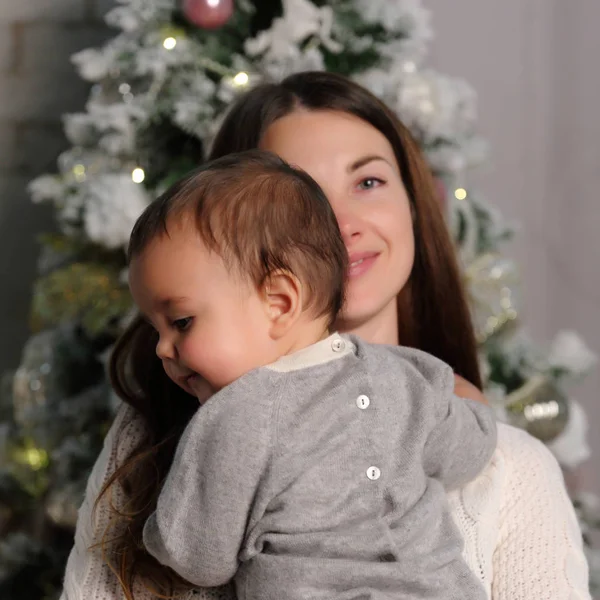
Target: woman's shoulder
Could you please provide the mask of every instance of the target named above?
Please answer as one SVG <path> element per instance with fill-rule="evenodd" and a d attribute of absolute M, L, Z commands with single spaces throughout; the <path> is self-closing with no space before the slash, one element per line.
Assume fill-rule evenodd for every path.
<path fill-rule="evenodd" d="M 523 483 L 531 484 L 529 478 L 533 475 L 537 477 L 544 474 L 553 478 L 558 476 L 562 486 L 562 476 L 559 464 L 549 449 L 540 441 L 523 430 L 504 423 L 498 423 L 497 430 L 497 447 L 489 464 L 477 479 L 481 479 L 498 492 L 507 487 L 517 486 Z"/>
<path fill-rule="evenodd" d="M 546 446 L 526 432 L 503 423 L 499 423 L 497 447 L 488 465 L 478 476 L 462 488 L 449 493 L 448 498 L 452 514 L 465 542 L 464 557 L 471 568 L 479 577 L 490 598 L 493 575 L 493 559 L 499 546 L 509 533 L 521 543 L 527 538 L 535 538 L 547 524 L 564 518 L 565 511 L 569 506 L 559 465 Z M 539 524 L 532 523 L 534 516 L 538 518 Z M 576 539 L 576 530 L 570 536 Z M 544 546 L 536 542 L 537 546 Z"/>
<path fill-rule="evenodd" d="M 527 477 L 530 473 L 542 471 L 556 475 L 561 473 L 560 467 L 556 459 L 548 447 L 525 431 L 503 423 L 498 423 L 498 439 L 496 453 L 496 459 L 501 462 L 504 468 L 504 477 L 512 479 L 523 477 Z"/>
<path fill-rule="evenodd" d="M 498 425 L 498 450 L 508 457 L 521 450 L 525 450 L 535 452 L 539 451 L 543 454 L 551 454 L 547 447 L 541 442 L 525 431 L 505 423 L 500 422 Z"/>
<path fill-rule="evenodd" d="M 498 501 L 496 546 L 493 553 L 494 597 L 515 599 L 519 598 L 590 598 L 588 587 L 588 569 L 582 544 L 582 537 L 573 506 L 566 489 L 561 468 L 551 451 L 541 442 L 523 431 L 504 425 L 498 429 L 497 459 L 503 464 L 503 473 L 495 491 Z"/>
<path fill-rule="evenodd" d="M 497 429 L 497 447 L 488 465 L 477 477 L 462 488 L 449 494 L 450 501 L 455 513 L 461 514 L 475 526 L 481 526 L 486 523 L 492 530 L 499 528 L 501 515 L 506 505 L 525 493 L 544 494 L 554 491 L 562 492 L 564 487 L 561 470 L 555 458 L 547 447 L 541 442 L 522 430 L 500 422 Z"/>

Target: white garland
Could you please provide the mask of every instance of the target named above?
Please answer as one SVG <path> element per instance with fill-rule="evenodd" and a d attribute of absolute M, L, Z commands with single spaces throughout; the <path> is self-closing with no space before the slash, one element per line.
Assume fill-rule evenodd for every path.
<path fill-rule="evenodd" d="M 210 130 L 210 126 L 215 114 L 212 100 L 217 87 L 213 81 L 209 79 L 203 71 L 199 70 L 188 74 L 174 81 L 181 91 L 174 102 L 173 121 L 184 130 L 200 138 L 206 137 Z"/>
<path fill-rule="evenodd" d="M 383 1 L 363 0 L 355 0 L 356 9 L 366 22 L 380 25 L 390 34 L 401 37 L 392 40 L 386 44 L 381 44 L 377 47 L 385 57 L 393 61 L 402 63 L 410 60 L 416 63 L 420 63 L 426 54 L 428 44 L 434 35 L 431 26 L 431 13 L 422 4 L 421 0 L 387 0 Z"/>
<path fill-rule="evenodd" d="M 586 414 L 580 403 L 571 398 L 569 402 L 569 418 L 564 430 L 553 440 L 548 443 L 548 447 L 553 453 L 560 464 L 567 468 L 573 469 L 577 467 L 585 461 L 591 456 L 591 451 L 587 440 L 588 426 Z"/>
<path fill-rule="evenodd" d="M 126 247 L 134 224 L 137 219 L 150 202 L 150 199 L 142 186 L 132 181 L 131 177 L 124 174 L 105 174 L 92 178 L 87 185 L 87 196 L 85 204 L 84 223 L 85 231 L 90 240 L 110 248 Z"/>
<path fill-rule="evenodd" d="M 461 139 L 472 135 L 477 116 L 476 95 L 473 89 L 463 80 L 444 76 L 430 69 L 405 73 L 398 83 L 397 97 L 394 107 L 402 120 L 407 126 L 419 132 L 419 137 L 427 144 L 440 140 Z"/>
<path fill-rule="evenodd" d="M 342 46 L 332 38 L 333 11 L 330 6 L 317 7 L 309 0 L 283 0 L 283 15 L 273 20 L 271 28 L 262 32 L 256 37 L 245 42 L 245 51 L 248 56 L 258 60 L 262 71 L 269 79 L 278 80 L 291 73 L 304 70 L 322 70 L 324 66 L 323 57 L 317 46 L 318 43 L 333 52 L 342 51 Z M 314 43 L 307 48 L 301 49 L 300 44 L 312 39 Z"/>
<path fill-rule="evenodd" d="M 105 17 L 106 23 L 125 32 L 134 32 L 145 26 L 149 22 L 156 21 L 160 22 L 167 18 L 172 11 L 176 8 L 176 4 L 175 0 L 117 0 L 117 3 L 122 5 L 112 9 Z"/>
<path fill-rule="evenodd" d="M 548 359 L 549 364 L 553 368 L 563 370 L 577 377 L 580 377 L 587 374 L 598 363 L 598 357 L 585 343 L 583 339 L 575 332 L 570 330 L 563 330 L 558 333 L 553 342 Z"/>

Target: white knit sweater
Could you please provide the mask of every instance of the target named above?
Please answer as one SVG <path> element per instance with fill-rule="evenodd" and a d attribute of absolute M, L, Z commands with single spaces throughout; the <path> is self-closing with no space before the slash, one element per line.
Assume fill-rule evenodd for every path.
<path fill-rule="evenodd" d="M 499 425 L 497 449 L 491 462 L 481 475 L 461 490 L 449 495 L 452 512 L 465 541 L 464 558 L 485 587 L 489 598 L 496 600 L 589 600 L 587 564 L 583 554 L 581 535 L 571 503 L 567 495 L 559 466 L 545 446 L 524 432 L 505 425 Z M 110 513 L 104 501 L 92 518 L 92 509 L 100 489 L 122 457 L 127 454 L 143 433 L 143 425 L 129 407 L 122 406 L 106 438 L 104 448 L 96 463 L 89 480 L 85 499 L 79 513 L 74 546 L 68 561 L 61 600 L 120 600 L 124 598 L 116 578 L 104 563 L 99 550 L 88 550 L 104 533 Z M 184 600 L 235 600 L 234 594 L 229 587 L 190 593 Z M 156 600 L 151 594 L 141 589 L 136 594 L 136 600 Z M 122 443 L 117 447 L 117 434 L 123 426 Z M 113 493 L 113 500 L 117 505 L 124 499 Z"/>

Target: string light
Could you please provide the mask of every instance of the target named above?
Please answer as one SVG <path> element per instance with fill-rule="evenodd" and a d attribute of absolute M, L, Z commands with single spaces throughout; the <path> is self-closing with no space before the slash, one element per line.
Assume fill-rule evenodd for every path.
<path fill-rule="evenodd" d="M 459 188 L 455 190 L 455 198 L 459 200 L 463 200 L 467 198 L 467 193 L 465 189 L 463 188 Z"/>
<path fill-rule="evenodd" d="M 49 456 L 46 450 L 38 447 L 30 440 L 26 440 L 23 446 L 15 450 L 15 459 L 19 464 L 26 465 L 34 471 L 38 471 L 46 468 L 49 464 Z"/>
<path fill-rule="evenodd" d="M 143 169 L 138 167 L 139 168 L 135 168 L 132 172 L 132 180 L 136 183 L 141 183 L 144 181 L 145 177 L 145 173 Z"/>
<path fill-rule="evenodd" d="M 169 36 L 163 42 L 163 47 L 168 50 L 171 50 L 175 48 L 177 44 L 177 41 L 175 37 Z"/>
<path fill-rule="evenodd" d="M 75 164 L 72 170 L 75 178 L 78 182 L 81 182 L 85 180 L 86 176 L 86 170 L 85 165 L 81 164 Z"/>
<path fill-rule="evenodd" d="M 249 81 L 249 77 L 247 73 L 243 72 L 240 72 L 234 76 L 233 79 L 233 83 L 238 86 L 242 86 L 246 85 Z"/>
<path fill-rule="evenodd" d="M 34 470 L 40 470 L 48 465 L 49 461 L 47 452 L 42 449 L 33 448 L 29 448 L 25 450 L 23 455 L 26 461 L 30 466 Z"/>

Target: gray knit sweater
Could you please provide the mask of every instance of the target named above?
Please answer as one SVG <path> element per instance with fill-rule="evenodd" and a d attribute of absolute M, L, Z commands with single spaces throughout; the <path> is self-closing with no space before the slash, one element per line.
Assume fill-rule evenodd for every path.
<path fill-rule="evenodd" d="M 496 433 L 493 411 L 484 405 L 453 396 L 454 378 L 450 367 L 421 351 L 399 347 L 367 344 L 356 337 L 335 335 L 264 368 L 253 370 L 214 395 L 194 416 L 182 437 L 155 511 L 144 527 L 144 542 L 149 552 L 198 587 L 218 586 L 234 578 L 238 600 L 399 600 L 426 599 L 465 600 L 485 598 L 485 592 L 461 558 L 462 541 L 450 515 L 444 490 L 462 486 L 484 468 L 495 449 Z"/>

